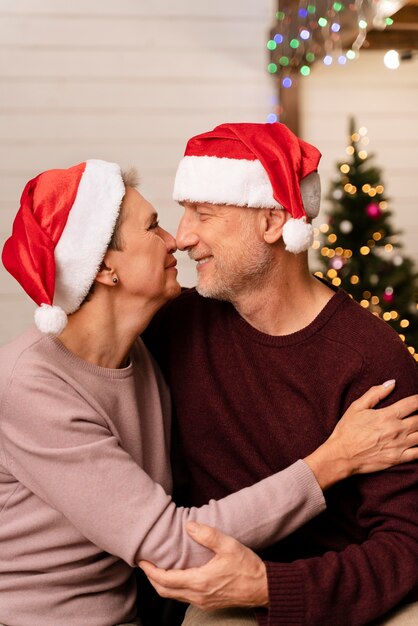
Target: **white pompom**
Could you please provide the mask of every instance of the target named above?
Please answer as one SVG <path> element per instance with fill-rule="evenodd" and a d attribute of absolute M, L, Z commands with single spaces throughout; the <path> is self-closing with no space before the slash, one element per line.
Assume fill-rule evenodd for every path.
<path fill-rule="evenodd" d="M 37 328 L 43 333 L 57 335 L 63 331 L 67 324 L 67 315 L 61 307 L 57 306 L 52 306 L 44 303 L 35 310 L 34 318 Z"/>
<path fill-rule="evenodd" d="M 306 222 L 306 218 L 304 217 L 300 219 L 288 219 L 283 228 L 282 236 L 287 251 L 294 253 L 299 253 L 308 249 L 312 246 L 314 238 L 312 224 Z"/>

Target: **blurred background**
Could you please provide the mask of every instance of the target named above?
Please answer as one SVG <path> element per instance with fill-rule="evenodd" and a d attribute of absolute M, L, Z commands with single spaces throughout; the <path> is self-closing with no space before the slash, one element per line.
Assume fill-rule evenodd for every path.
<path fill-rule="evenodd" d="M 335 176 L 342 176 L 341 166 L 350 154 L 346 148 L 373 154 L 380 174 L 373 184 L 385 187 L 361 209 L 371 214 L 370 204 L 376 204 L 374 219 L 388 220 L 383 214 L 388 208 L 394 232 L 385 233 L 403 245 L 401 258 L 410 259 L 408 279 L 412 279 L 417 258 L 418 218 L 416 186 L 418 178 L 418 0 L 411 2 L 360 0 L 353 4 L 341 2 L 278 2 L 270 0 L 71 0 L 0 0 L 0 244 L 7 239 L 25 182 L 45 169 L 67 167 L 93 157 L 119 162 L 124 168 L 134 164 L 140 171 L 142 192 L 158 208 L 162 224 L 174 234 L 180 211 L 171 198 L 173 177 L 188 138 L 224 122 L 285 122 L 303 138 L 317 146 L 323 154 L 320 170 L 324 196 L 322 216 L 316 220 L 318 238 L 311 256 L 314 269 L 321 270 L 322 237 L 329 237 L 325 217 L 345 195 L 356 196 L 345 189 L 348 179 L 341 179 L 342 192 L 335 188 Z M 0 268 L 0 344 L 17 335 L 32 321 L 34 303 L 22 293 L 20 286 Z M 194 285 L 194 269 L 186 254 L 179 254 L 180 282 L 186 286 Z M 343 212 L 338 222 L 351 222 Z M 383 59 L 392 48 L 392 61 Z"/>

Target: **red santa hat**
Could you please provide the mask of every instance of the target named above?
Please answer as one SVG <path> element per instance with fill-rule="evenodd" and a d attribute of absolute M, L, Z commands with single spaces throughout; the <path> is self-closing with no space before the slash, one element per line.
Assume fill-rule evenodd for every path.
<path fill-rule="evenodd" d="M 218 204 L 224 204 L 257 208 L 274 208 L 286 210 L 290 215 L 283 229 L 283 239 L 288 251 L 297 253 L 309 248 L 313 241 L 313 229 L 306 219 L 318 216 L 320 201 L 320 183 L 317 169 L 321 154 L 315 147 L 297 137 L 283 124 L 227 123 L 218 126 L 212 131 L 195 136 L 188 141 L 184 156 L 179 165 L 176 175 L 173 194 L 174 200 Z"/>
<path fill-rule="evenodd" d="M 87 294 L 99 269 L 114 230 L 125 190 L 120 168 L 117 164 L 99 160 L 89 160 L 67 169 L 51 170 L 42 173 L 27 183 L 21 197 L 21 204 L 14 221 L 12 235 L 4 245 L 2 259 L 5 267 L 16 279 L 27 293 L 38 305 L 35 314 L 35 323 L 43 333 L 60 334 L 67 324 L 67 315 L 77 310 Z"/>

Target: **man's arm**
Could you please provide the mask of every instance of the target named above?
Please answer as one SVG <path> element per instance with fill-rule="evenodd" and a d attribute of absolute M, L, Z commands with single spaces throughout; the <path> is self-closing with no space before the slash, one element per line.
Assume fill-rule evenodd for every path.
<path fill-rule="evenodd" d="M 418 416 L 405 417 L 418 408 L 418 395 L 405 398 L 390 406 L 375 411 L 369 410 L 393 390 L 393 380 L 387 384 L 373 387 L 349 407 L 328 440 L 306 459 L 322 488 L 326 489 L 339 480 L 353 474 L 379 471 L 392 465 L 418 459 L 418 435 Z M 213 551 L 215 555 L 209 563 L 199 568 L 191 568 L 187 570 L 163 570 L 148 562 L 142 561 L 140 565 L 159 594 L 168 598 L 173 598 L 193 604 L 205 610 L 236 606 L 249 607 L 262 607 L 268 605 L 268 582 L 274 586 L 275 577 L 275 566 L 286 569 L 288 565 L 272 563 L 265 564 L 256 554 L 232 538 L 210 527 L 196 524 L 188 524 L 187 530 L 193 539 Z"/>

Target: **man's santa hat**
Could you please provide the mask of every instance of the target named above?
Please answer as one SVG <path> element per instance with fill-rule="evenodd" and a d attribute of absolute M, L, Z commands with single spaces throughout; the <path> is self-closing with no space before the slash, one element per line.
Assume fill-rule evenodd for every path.
<path fill-rule="evenodd" d="M 2 259 L 5 267 L 16 279 L 27 293 L 38 305 L 35 314 L 35 323 L 43 333 L 60 334 L 67 324 L 67 315 L 76 311 L 89 291 L 101 264 L 112 236 L 125 191 L 120 168 L 117 164 L 99 160 L 89 160 L 67 169 L 51 170 L 42 173 L 27 183 L 21 197 L 21 204 L 14 221 L 12 235 L 4 245 Z"/>
<path fill-rule="evenodd" d="M 286 210 L 290 215 L 283 229 L 283 239 L 288 251 L 297 253 L 309 248 L 313 241 L 313 229 L 306 219 L 316 217 L 319 211 L 320 199 L 320 183 L 317 169 L 321 154 L 315 147 L 299 139 L 284 124 L 227 123 L 218 126 L 212 131 L 190 138 L 176 174 L 173 195 L 174 200 L 179 201 L 246 206 L 254 208 L 274 208 Z"/>

